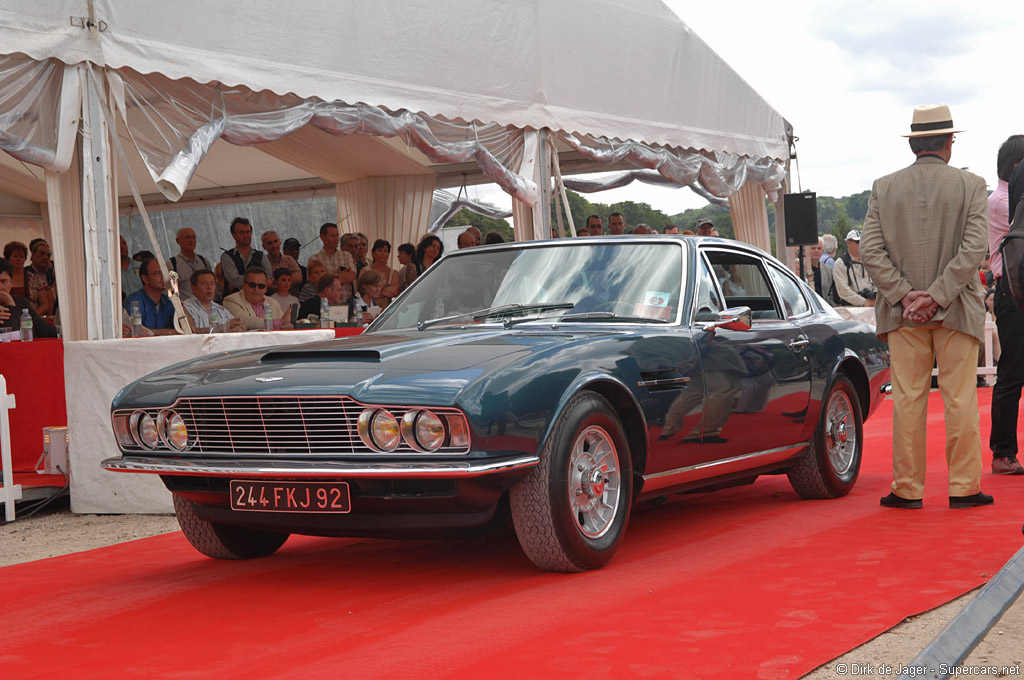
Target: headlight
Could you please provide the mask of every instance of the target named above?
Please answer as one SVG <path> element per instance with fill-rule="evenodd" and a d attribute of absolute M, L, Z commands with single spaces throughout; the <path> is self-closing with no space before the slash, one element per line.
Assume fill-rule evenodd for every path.
<path fill-rule="evenodd" d="M 404 416 L 402 423 L 402 431 L 407 442 L 416 449 L 422 452 L 434 452 L 444 444 L 445 436 L 445 428 L 440 418 L 429 410 L 409 410 Z"/>
<path fill-rule="evenodd" d="M 429 451 L 435 451 L 443 445 L 445 437 L 445 430 L 444 425 L 439 417 L 430 411 L 423 411 L 416 420 L 415 435 L 417 442 L 421 446 Z"/>
<path fill-rule="evenodd" d="M 165 443 L 171 448 L 182 451 L 188 446 L 188 430 L 182 417 L 178 414 L 172 411 L 162 411 L 158 417 L 158 429 L 163 438 Z"/>
<path fill-rule="evenodd" d="M 398 421 L 391 413 L 383 409 L 372 411 L 369 420 L 369 435 L 374 447 L 386 452 L 395 451 L 401 442 L 401 433 Z"/>
<path fill-rule="evenodd" d="M 148 449 L 155 449 L 159 443 L 159 436 L 155 420 L 150 415 L 143 412 L 138 411 L 132 414 L 131 424 L 132 434 L 140 445 Z"/>

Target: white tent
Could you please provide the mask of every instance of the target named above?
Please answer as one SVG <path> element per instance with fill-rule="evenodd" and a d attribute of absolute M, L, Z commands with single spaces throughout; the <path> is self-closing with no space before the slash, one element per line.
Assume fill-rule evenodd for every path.
<path fill-rule="evenodd" d="M 54 241 L 65 334 L 76 339 L 112 337 L 118 333 L 117 208 L 134 202 L 107 128 L 113 125 L 144 203 L 152 210 L 192 202 L 293 195 L 333 186 L 341 214 L 351 215 L 359 231 L 405 241 L 424 231 L 432 189 L 493 180 L 513 196 L 519 237 L 547 236 L 551 174 L 645 167 L 680 185 L 696 185 L 712 195 L 729 198 L 740 238 L 767 247 L 766 192 L 775 201 L 786 176 L 791 134 L 787 122 L 658 0 L 435 0 L 240 2 L 76 0 L 0 0 L 0 147 L 11 155 L 0 160 L 0 192 L 45 206 L 42 214 Z"/>

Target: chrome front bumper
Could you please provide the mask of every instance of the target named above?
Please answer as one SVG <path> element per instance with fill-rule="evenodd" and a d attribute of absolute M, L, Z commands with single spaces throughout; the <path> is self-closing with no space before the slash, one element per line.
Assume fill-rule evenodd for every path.
<path fill-rule="evenodd" d="M 524 470 L 539 464 L 539 455 L 523 455 L 489 461 L 365 463 L 335 463 L 324 461 L 298 461 L 236 460 L 228 461 L 205 459 L 172 459 L 131 455 L 102 460 L 101 466 L 107 471 L 162 474 L 176 476 L 239 477 L 250 478 L 416 478 L 465 478 Z"/>

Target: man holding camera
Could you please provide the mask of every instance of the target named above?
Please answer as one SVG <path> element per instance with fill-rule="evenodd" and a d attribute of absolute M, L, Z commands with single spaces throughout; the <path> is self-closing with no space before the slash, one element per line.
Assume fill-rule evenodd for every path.
<path fill-rule="evenodd" d="M 835 264 L 833 268 L 833 278 L 836 290 L 843 303 L 850 306 L 865 307 L 874 307 L 876 297 L 876 289 L 860 257 L 860 249 L 861 231 L 854 229 L 846 234 L 847 252 L 835 260 Z"/>

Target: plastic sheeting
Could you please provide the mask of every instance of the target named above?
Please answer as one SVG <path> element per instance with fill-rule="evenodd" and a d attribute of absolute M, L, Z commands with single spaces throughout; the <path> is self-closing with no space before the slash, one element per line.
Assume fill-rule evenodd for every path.
<path fill-rule="evenodd" d="M 17 54 L 0 56 L 0 148 L 19 160 L 61 173 L 69 167 L 74 133 L 77 127 L 80 104 L 80 81 L 77 67 L 68 67 L 54 59 L 38 61 Z M 62 140 L 62 135 L 71 137 Z"/>
<path fill-rule="evenodd" d="M 405 110 L 390 112 L 380 107 L 359 103 L 325 102 L 315 98 L 302 99 L 294 95 L 278 95 L 185 80 L 171 80 L 159 74 L 144 75 L 127 69 L 107 72 L 108 80 L 128 129 L 150 173 L 163 194 L 174 201 L 181 196 L 203 157 L 218 138 L 245 147 L 277 140 L 308 124 L 337 136 L 357 134 L 400 138 L 438 164 L 475 161 L 486 175 L 514 197 L 531 205 L 537 200 L 536 185 L 511 171 L 521 163 L 523 152 L 523 131 L 494 124 L 448 122 Z"/>
<path fill-rule="evenodd" d="M 726 198 L 736 192 L 748 181 L 755 182 L 763 188 L 773 202 L 778 201 L 778 195 L 787 174 L 783 163 L 770 158 L 747 158 L 723 152 L 696 153 L 657 147 L 633 141 L 621 141 L 576 134 L 558 133 L 560 139 L 589 159 L 605 164 L 620 163 L 657 170 L 660 175 L 677 184 L 687 186 L 697 183 L 713 196 Z"/>
<path fill-rule="evenodd" d="M 679 188 L 679 184 L 666 178 L 656 171 L 646 170 L 636 170 L 617 173 L 605 177 L 595 178 L 565 177 L 564 182 L 565 188 L 582 193 L 591 193 L 624 187 L 636 181 L 654 185 L 675 188 Z M 727 199 L 714 196 L 694 181 L 686 186 L 695 193 L 714 205 L 728 209 L 730 204 Z"/>
<path fill-rule="evenodd" d="M 443 190 L 436 190 L 433 194 L 431 213 L 440 212 L 436 219 L 432 221 L 427 233 L 436 233 L 456 214 L 463 208 L 467 208 L 472 212 L 487 217 L 499 219 L 507 218 L 512 216 L 512 211 L 500 208 L 476 201 L 460 193 L 456 195 Z"/>

